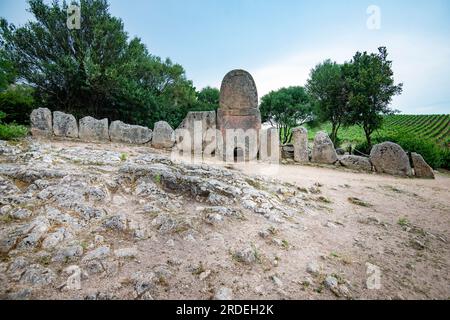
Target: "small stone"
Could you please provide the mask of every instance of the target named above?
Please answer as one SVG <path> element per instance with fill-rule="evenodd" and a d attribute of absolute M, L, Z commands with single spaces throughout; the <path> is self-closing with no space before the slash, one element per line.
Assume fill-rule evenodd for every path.
<path fill-rule="evenodd" d="M 223 301 L 229 301 L 233 300 L 233 293 L 231 289 L 227 287 L 220 287 L 216 292 L 214 296 L 214 300 Z"/>
<path fill-rule="evenodd" d="M 332 290 L 337 288 L 338 286 L 338 281 L 335 277 L 331 276 L 329 276 L 325 279 L 324 284 L 327 288 L 332 289 Z"/>
<path fill-rule="evenodd" d="M 320 268 L 316 263 L 312 262 L 310 264 L 309 262 L 306 268 L 306 271 L 310 274 L 314 276 L 316 276 L 320 274 Z"/>
<path fill-rule="evenodd" d="M 104 237 L 100 235 L 95 235 L 94 239 L 94 243 L 98 245 L 98 244 L 102 244 L 104 241 Z"/>
<path fill-rule="evenodd" d="M 254 249 L 250 248 L 249 248 L 238 251 L 236 251 L 234 255 L 235 259 L 242 263 L 249 264 L 255 263 L 257 261 L 257 257 Z"/>
<path fill-rule="evenodd" d="M 206 271 L 201 273 L 199 276 L 199 280 L 202 281 L 209 277 L 211 274 L 211 270 L 206 270 Z"/>
<path fill-rule="evenodd" d="M 133 248 L 128 248 L 118 249 L 114 251 L 115 256 L 119 258 L 133 258 L 137 256 L 138 255 L 138 251 L 136 247 L 131 247 Z"/>
<path fill-rule="evenodd" d="M 5 205 L 1 207 L 0 210 L 0 215 L 2 215 L 2 216 L 7 214 L 12 210 L 12 206 L 8 205 Z"/>
<path fill-rule="evenodd" d="M 206 219 L 207 222 L 213 225 L 215 225 L 223 222 L 224 220 L 223 216 L 219 214 L 215 214 L 211 213 L 209 214 L 207 214 Z"/>
<path fill-rule="evenodd" d="M 28 284 L 38 286 L 45 286 L 50 284 L 54 282 L 56 275 L 51 269 L 45 268 L 40 265 L 35 264 L 28 267 L 25 271 L 20 280 L 21 284 Z"/>
<path fill-rule="evenodd" d="M 166 243 L 166 246 L 173 248 L 175 245 L 175 243 L 173 239 L 169 239 Z"/>
<path fill-rule="evenodd" d="M 30 210 L 26 209 L 18 209 L 13 211 L 9 214 L 12 218 L 20 220 L 26 219 L 30 217 L 31 217 L 32 213 Z"/>
<path fill-rule="evenodd" d="M 276 276 L 272 276 L 272 280 L 276 286 L 277 285 L 278 287 L 282 287 L 283 286 L 283 282 Z"/>
<path fill-rule="evenodd" d="M 108 246 L 102 246 L 87 253 L 83 259 L 82 260 L 83 262 L 88 261 L 90 261 L 96 259 L 103 259 L 109 256 L 110 252 L 110 247 Z"/>
<path fill-rule="evenodd" d="M 81 290 L 81 285 L 82 271 L 80 267 L 75 265 L 65 268 L 64 272 L 69 276 L 66 282 L 65 289 L 70 290 Z"/>

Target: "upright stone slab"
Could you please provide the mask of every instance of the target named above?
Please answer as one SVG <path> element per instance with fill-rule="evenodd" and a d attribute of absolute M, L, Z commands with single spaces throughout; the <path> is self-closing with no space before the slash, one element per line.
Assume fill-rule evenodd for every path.
<path fill-rule="evenodd" d="M 302 127 L 297 127 L 299 128 L 294 128 L 293 131 L 292 142 L 294 146 L 294 160 L 295 162 L 304 163 L 308 163 L 309 161 L 308 144 L 308 132 L 306 128 Z"/>
<path fill-rule="evenodd" d="M 223 145 L 218 145 L 217 152 L 218 156 L 224 156 L 228 159 L 232 159 L 234 155 L 241 153 L 245 155 L 246 160 L 251 160 L 255 159 L 259 148 L 259 133 L 261 129 L 261 116 L 258 104 L 258 95 L 256 85 L 253 78 L 247 71 L 241 70 L 233 70 L 226 75 L 222 82 L 220 94 L 220 107 L 217 113 L 217 123 L 218 129 L 222 135 L 222 139 L 218 139 Z M 239 136 L 227 139 L 227 131 L 238 130 L 234 133 L 240 132 Z M 242 137 L 243 133 L 248 133 L 247 137 Z"/>
<path fill-rule="evenodd" d="M 162 121 L 155 123 L 154 130 L 153 129 L 152 147 L 159 149 L 168 149 L 173 147 L 175 143 L 175 135 L 174 131 L 170 125 L 166 122 L 165 121 Z"/>
<path fill-rule="evenodd" d="M 48 137 L 53 135 L 52 122 L 52 114 L 50 110 L 46 108 L 40 108 L 32 111 L 30 116 L 31 128 L 31 132 L 33 136 L 41 136 Z"/>
<path fill-rule="evenodd" d="M 135 144 L 144 144 L 150 142 L 152 138 L 152 130 L 146 127 L 134 125 L 130 125 L 126 124 L 121 121 L 115 121 L 111 123 L 109 130 L 109 135 L 112 142 L 124 143 Z"/>
<path fill-rule="evenodd" d="M 88 117 L 82 118 L 79 122 L 79 138 L 84 141 L 90 142 L 101 141 L 108 141 L 110 140 L 109 136 L 108 119 L 98 120 L 89 116 Z"/>
<path fill-rule="evenodd" d="M 74 138 L 78 138 L 78 127 L 77 122 L 74 116 L 72 115 L 57 111 L 53 112 L 53 132 L 55 136 L 64 137 Z"/>
<path fill-rule="evenodd" d="M 189 112 L 186 117 L 177 129 L 177 131 L 182 130 L 184 134 L 189 134 L 189 137 L 182 137 L 191 140 L 191 151 L 201 152 L 205 149 L 206 145 L 210 143 L 211 137 L 215 135 L 216 125 L 216 111 L 206 111 L 204 112 Z"/>
<path fill-rule="evenodd" d="M 259 159 L 265 162 L 274 164 L 279 162 L 281 158 L 280 149 L 279 130 L 276 128 L 273 127 L 269 128 L 260 130 L 260 140 Z"/>
<path fill-rule="evenodd" d="M 374 146 L 371 151 L 370 160 L 374 167 L 376 172 L 381 173 L 385 173 L 393 175 L 402 176 L 412 176 L 412 171 L 408 155 L 399 145 L 391 142 L 386 142 Z"/>
<path fill-rule="evenodd" d="M 411 156 L 412 162 L 414 169 L 415 176 L 419 178 L 431 179 L 435 179 L 435 176 L 433 170 L 426 162 L 421 155 L 416 153 L 412 153 Z"/>
<path fill-rule="evenodd" d="M 316 136 L 314 141 L 314 145 L 312 155 L 312 162 L 324 164 L 335 164 L 338 160 L 337 154 L 333 143 L 326 132 L 318 132 Z"/>

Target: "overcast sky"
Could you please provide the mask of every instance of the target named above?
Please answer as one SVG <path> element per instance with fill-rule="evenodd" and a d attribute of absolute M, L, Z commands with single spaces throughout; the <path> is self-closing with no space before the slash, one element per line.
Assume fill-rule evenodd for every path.
<path fill-rule="evenodd" d="M 152 54 L 170 58 L 183 66 L 196 87 L 201 88 L 208 85 L 218 87 L 224 75 L 231 69 L 242 68 L 252 73 L 257 84 L 260 96 L 285 86 L 304 85 L 311 68 L 327 58 L 342 62 L 350 59 L 357 50 L 375 52 L 379 46 L 386 46 L 392 60 L 396 82 L 404 82 L 404 93 L 393 100 L 393 107 L 409 114 L 450 113 L 450 0 L 389 0 L 381 1 L 349 0 L 344 1 L 328 0 L 170 0 L 110 0 L 112 14 L 123 19 L 126 29 L 130 35 L 140 37 Z M 0 0 L 0 16 L 18 25 L 25 23 L 31 16 L 26 12 L 26 0 Z M 368 19 L 376 17 L 368 8 L 374 4 L 380 9 L 379 29 L 374 23 L 367 24 Z"/>

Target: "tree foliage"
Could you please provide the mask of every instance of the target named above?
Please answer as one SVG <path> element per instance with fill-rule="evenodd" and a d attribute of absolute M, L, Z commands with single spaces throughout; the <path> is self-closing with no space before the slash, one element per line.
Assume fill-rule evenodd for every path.
<path fill-rule="evenodd" d="M 195 107 L 196 93 L 191 81 L 187 81 L 183 67 L 150 54 L 144 44 L 137 38 L 129 39 L 121 20 L 110 15 L 107 0 L 81 0 L 81 30 L 69 30 L 66 25 L 67 15 L 67 2 L 54 1 L 48 5 L 42 0 L 28 0 L 30 11 L 35 19 L 18 28 L 3 19 L 1 23 L 0 39 L 5 51 L 17 70 L 19 79 L 34 87 L 37 101 L 43 106 L 72 113 L 79 117 L 89 115 L 99 118 L 107 117 L 111 120 L 119 119 L 131 123 L 152 126 L 155 121 L 165 120 L 176 127 L 191 108 Z"/>
<path fill-rule="evenodd" d="M 220 100 L 220 92 L 217 88 L 213 88 L 208 86 L 208 87 L 203 88 L 200 92 L 197 93 L 197 103 L 199 111 L 209 111 L 216 110 L 219 108 Z"/>
<path fill-rule="evenodd" d="M 382 115 L 391 114 L 396 111 L 390 108 L 390 103 L 395 95 L 401 94 L 402 90 L 402 84 L 395 85 L 392 68 L 392 62 L 387 59 L 388 55 L 386 47 L 380 47 L 378 53 L 363 53 L 357 52 L 351 61 L 343 64 L 343 72 L 349 93 L 348 101 L 350 113 L 347 122 L 351 124 L 358 124 L 364 130 L 368 146 L 372 145 L 371 137 L 374 131 L 381 127 L 383 119 Z"/>
<path fill-rule="evenodd" d="M 327 60 L 319 64 L 311 71 L 306 87 L 307 92 L 310 96 L 314 106 L 314 110 L 317 117 L 316 120 L 320 122 L 330 122 L 332 126 L 332 131 L 330 137 L 336 146 L 338 132 L 342 125 L 348 122 L 349 113 L 348 106 L 348 92 L 342 70 L 342 66 L 330 60 Z"/>
<path fill-rule="evenodd" d="M 291 129 L 297 126 L 300 126 L 312 120 L 313 118 L 313 111 L 311 106 L 310 99 L 303 87 L 291 87 L 287 88 L 283 88 L 277 91 L 273 91 L 261 98 L 261 102 L 260 109 L 263 122 L 269 122 L 274 126 L 276 126 L 280 133 L 280 140 L 282 144 L 285 144 L 291 140 L 292 133 Z"/>
<path fill-rule="evenodd" d="M 33 97 L 34 91 L 31 87 L 23 84 L 19 84 L 17 85 L 11 85 L 5 90 L 0 92 L 0 111 L 5 114 L 3 121 L 6 123 L 10 123 L 15 122 L 21 124 L 29 124 L 29 115 L 35 106 L 35 102 Z"/>

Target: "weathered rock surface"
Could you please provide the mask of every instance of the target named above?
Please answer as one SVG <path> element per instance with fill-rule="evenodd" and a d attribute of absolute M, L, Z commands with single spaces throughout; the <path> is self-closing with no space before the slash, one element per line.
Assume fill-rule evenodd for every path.
<path fill-rule="evenodd" d="M 108 141 L 110 140 L 109 136 L 108 119 L 98 120 L 91 117 L 86 117 L 81 119 L 80 118 L 79 127 L 79 137 L 81 140 L 90 142 L 93 141 Z"/>
<path fill-rule="evenodd" d="M 404 289 L 404 283 L 395 283 L 395 274 L 405 268 L 396 260 L 399 256 L 438 274 L 446 264 L 435 265 L 424 259 L 412 261 L 417 246 L 409 246 L 409 238 L 434 259 L 447 255 L 445 243 L 447 235 L 431 225 L 420 225 L 428 232 L 401 231 L 396 223 L 380 223 L 364 224 L 356 220 L 376 211 L 380 221 L 391 221 L 392 210 L 377 210 L 383 205 L 406 200 L 410 209 L 423 200 L 412 196 L 406 186 L 415 180 L 396 180 L 395 186 L 405 191 L 392 191 L 386 186 L 394 184 L 392 177 L 368 177 L 361 179 L 349 172 L 338 172 L 331 186 L 326 185 L 330 178 L 305 176 L 292 183 L 269 176 L 248 175 L 238 167 L 227 169 L 221 165 L 195 164 L 172 160 L 166 155 L 150 151 L 147 146 L 48 141 L 44 142 L 29 138 L 14 144 L 15 152 L 0 155 L 0 298 L 73 299 L 182 299 L 188 297 L 201 299 L 266 298 L 275 299 L 317 297 L 327 299 L 353 295 L 363 298 L 373 295 L 383 298 L 395 291 Z M 346 262 L 364 261 L 372 254 L 379 254 L 380 246 L 370 247 L 383 237 L 396 259 L 388 260 L 392 270 L 386 273 L 392 287 L 387 291 L 368 292 L 363 285 L 367 276 L 360 264 Z M 354 211 L 346 199 L 361 192 L 356 186 L 367 187 L 368 193 L 363 196 L 374 208 L 354 207 L 358 214 L 345 214 L 346 210 Z M 432 290 L 425 293 L 433 297 L 445 297 L 447 286 L 437 280 Z M 318 173 L 333 174 L 332 170 L 317 168 L 290 168 L 307 172 L 311 169 Z M 434 206 L 429 214 L 445 215 L 446 205 Z M 121 161 L 120 156 L 125 147 L 129 155 L 126 161 Z M 345 233 L 347 240 L 336 245 L 336 239 Z M 325 290 L 324 281 L 327 275 L 335 276 L 326 283 L 330 289 Z M 345 276 L 357 277 L 350 283 L 346 283 Z M 351 175 L 349 180 L 338 181 L 347 174 Z M 417 225 L 421 221 L 407 214 Z M 426 194 L 426 183 L 419 192 Z M 418 210 L 428 208 L 424 202 Z M 408 280 L 415 281 L 413 277 L 405 274 Z M 425 281 L 432 283 L 432 274 Z M 412 292 L 411 297 L 423 294 Z M 358 185 L 356 180 L 366 180 Z M 444 192 L 437 189 L 429 192 Z"/>
<path fill-rule="evenodd" d="M 72 115 L 57 111 L 53 112 L 53 132 L 55 136 L 73 138 L 78 138 L 78 127 L 77 122 L 74 116 Z"/>
<path fill-rule="evenodd" d="M 433 169 L 426 162 L 421 155 L 416 153 L 412 153 L 411 156 L 412 162 L 414 169 L 415 176 L 419 178 L 434 179 L 435 177 Z"/>
<path fill-rule="evenodd" d="M 155 124 L 153 134 L 152 143 L 152 147 L 159 149 L 166 149 L 171 148 L 174 146 L 175 142 L 175 135 L 174 131 L 170 125 L 166 122 L 165 121 L 161 121 L 156 123 Z"/>
<path fill-rule="evenodd" d="M 293 129 L 293 134 L 292 139 L 294 147 L 294 160 L 297 162 L 301 163 L 305 163 L 309 162 L 308 141 L 308 132 L 306 128 L 300 127 L 298 128 Z"/>
<path fill-rule="evenodd" d="M 148 128 L 140 126 L 134 125 L 129 125 L 124 123 L 120 121 L 115 121 L 111 123 L 109 130 L 109 134 L 111 141 L 120 143 L 139 144 L 144 144 L 150 142 L 152 138 L 152 130 Z"/>
<path fill-rule="evenodd" d="M 351 155 L 347 155 L 339 158 L 339 161 L 341 165 L 347 168 L 355 170 L 364 171 L 368 171 L 368 172 L 372 171 L 372 165 L 369 158 L 359 156 Z"/>
<path fill-rule="evenodd" d="M 333 143 L 326 132 L 318 132 L 314 140 L 314 145 L 312 153 L 312 162 L 323 164 L 335 164 L 338 160 L 337 154 Z"/>
<path fill-rule="evenodd" d="M 381 173 L 385 173 L 393 175 L 402 176 L 412 176 L 412 171 L 408 155 L 399 145 L 391 142 L 386 142 L 373 146 L 370 156 L 370 160 L 374 167 L 376 172 Z"/>
<path fill-rule="evenodd" d="M 47 137 L 53 135 L 52 122 L 52 114 L 50 110 L 46 108 L 40 108 L 32 111 L 30 116 L 31 128 L 31 133 L 35 136 L 43 136 Z"/>

